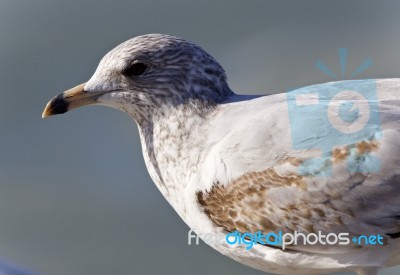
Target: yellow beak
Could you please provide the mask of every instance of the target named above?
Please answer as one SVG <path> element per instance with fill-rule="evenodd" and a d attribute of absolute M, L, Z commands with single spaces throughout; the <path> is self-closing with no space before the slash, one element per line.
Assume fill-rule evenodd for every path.
<path fill-rule="evenodd" d="M 88 105 L 94 104 L 97 102 L 96 100 L 101 93 L 88 92 L 84 90 L 85 83 L 83 83 L 58 95 L 48 102 L 42 114 L 42 118 L 43 118 L 58 114 L 62 114 L 78 107 Z"/>

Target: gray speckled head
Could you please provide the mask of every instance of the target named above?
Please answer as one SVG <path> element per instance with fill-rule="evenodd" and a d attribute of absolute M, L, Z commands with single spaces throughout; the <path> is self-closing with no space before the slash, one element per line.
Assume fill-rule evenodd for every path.
<path fill-rule="evenodd" d="M 221 102 L 228 96 L 233 94 L 227 85 L 225 72 L 215 59 L 198 46 L 181 38 L 160 34 L 149 34 L 136 37 L 121 44 L 105 55 L 101 61 L 95 73 L 85 86 L 85 90 L 91 92 L 107 92 L 97 99 L 102 104 L 123 110 L 138 118 L 166 106 L 175 106 L 195 101 L 215 103 Z M 145 71 L 139 75 L 129 75 L 125 73 L 134 63 L 141 63 L 145 65 Z"/>

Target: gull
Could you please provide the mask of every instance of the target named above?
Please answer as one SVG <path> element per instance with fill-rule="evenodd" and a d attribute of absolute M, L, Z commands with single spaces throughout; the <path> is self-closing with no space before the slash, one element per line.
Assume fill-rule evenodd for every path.
<path fill-rule="evenodd" d="M 93 75 L 88 81 L 62 93 L 48 102 L 41 117 L 61 114 L 82 106 L 96 104 L 118 109 L 131 116 L 138 126 L 144 159 L 150 176 L 162 194 L 188 226 L 200 236 L 212 234 L 227 236 L 236 232 L 325 233 L 346 233 L 357 237 L 374 234 L 384 239 L 383 244 L 375 245 L 364 243 L 341 245 L 306 244 L 299 243 L 283 249 L 282 245 L 258 242 L 250 249 L 241 244 L 203 238 L 206 243 L 224 255 L 253 268 L 278 274 L 308 274 L 352 271 L 358 274 L 376 274 L 379 268 L 399 264 L 400 216 L 400 124 L 399 79 L 354 80 L 325 83 L 302 88 L 301 92 L 310 91 L 311 95 L 293 92 L 262 96 L 237 95 L 229 88 L 224 70 L 216 60 L 199 46 L 182 38 L 161 34 L 149 34 L 135 37 L 117 46 L 103 57 Z M 376 92 L 377 97 L 369 100 L 354 91 Z M 329 99 L 324 98 L 324 91 L 344 90 Z M 321 151 L 316 145 L 333 145 L 332 151 Z M 334 132 L 329 123 L 336 124 L 339 131 Z M 293 112 L 293 107 L 303 107 L 300 112 Z M 371 165 L 373 159 L 378 160 L 377 166 Z M 306 109 L 313 106 L 323 106 L 318 109 Z M 317 128 L 323 130 L 309 136 Z M 341 103 L 352 100 L 350 105 Z M 335 133 L 344 132 L 336 138 Z"/>

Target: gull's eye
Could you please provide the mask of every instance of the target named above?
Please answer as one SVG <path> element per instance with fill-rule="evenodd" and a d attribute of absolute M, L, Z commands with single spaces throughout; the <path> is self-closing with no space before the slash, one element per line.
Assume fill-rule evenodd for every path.
<path fill-rule="evenodd" d="M 123 74 L 126 76 L 136 76 L 140 75 L 144 73 L 147 67 L 144 63 L 137 62 L 130 65 L 130 66 L 123 70 Z"/>

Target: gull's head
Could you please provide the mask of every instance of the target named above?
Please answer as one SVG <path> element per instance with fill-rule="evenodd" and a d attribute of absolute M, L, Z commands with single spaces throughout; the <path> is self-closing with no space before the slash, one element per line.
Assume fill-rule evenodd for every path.
<path fill-rule="evenodd" d="M 42 115 L 44 117 L 64 113 L 81 106 L 99 104 L 122 110 L 132 115 L 135 119 L 139 120 L 151 115 L 161 109 L 173 107 L 192 100 L 196 100 L 219 103 L 232 93 L 227 84 L 225 72 L 217 61 L 200 47 L 186 40 L 173 36 L 158 34 L 150 34 L 136 37 L 121 44 L 105 55 L 100 62 L 95 72 L 88 82 L 79 85 L 53 98 L 47 105 Z"/>

